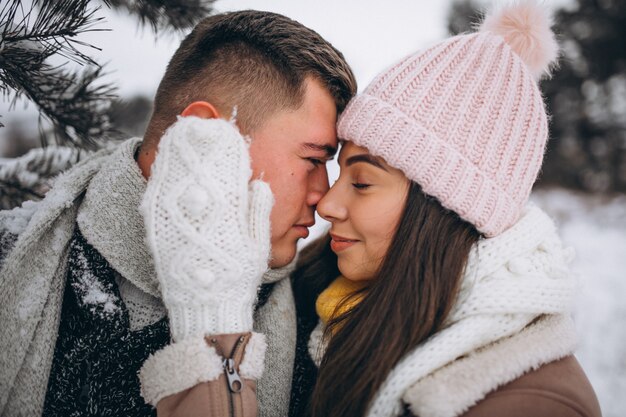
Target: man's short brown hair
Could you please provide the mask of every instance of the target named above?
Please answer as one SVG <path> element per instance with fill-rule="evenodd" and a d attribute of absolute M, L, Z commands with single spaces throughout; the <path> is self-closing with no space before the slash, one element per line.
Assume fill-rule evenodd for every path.
<path fill-rule="evenodd" d="M 171 60 L 157 91 L 152 118 L 146 134 L 146 142 L 158 141 L 164 130 L 172 124 L 187 105 L 195 101 L 208 101 L 217 107 L 223 117 L 228 117 L 236 105 L 238 124 L 244 133 L 250 133 L 260 126 L 273 112 L 282 109 L 296 109 L 302 104 L 304 97 L 305 78 L 310 77 L 317 79 L 329 92 L 334 99 L 338 112 L 342 111 L 356 91 L 356 82 L 353 74 L 341 53 L 314 31 L 293 20 L 281 15 L 269 12 L 248 10 L 215 15 L 202 20 L 183 41 Z"/>

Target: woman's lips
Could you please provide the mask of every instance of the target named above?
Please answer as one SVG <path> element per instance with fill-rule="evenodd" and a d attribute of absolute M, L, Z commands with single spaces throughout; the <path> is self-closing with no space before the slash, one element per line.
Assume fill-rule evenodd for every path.
<path fill-rule="evenodd" d="M 332 239 L 330 243 L 331 249 L 336 253 L 340 252 L 354 245 L 358 240 L 349 239 L 330 233 Z"/>

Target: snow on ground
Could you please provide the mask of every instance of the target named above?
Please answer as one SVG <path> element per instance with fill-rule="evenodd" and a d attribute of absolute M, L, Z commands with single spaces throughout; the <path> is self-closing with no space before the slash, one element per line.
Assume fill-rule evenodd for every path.
<path fill-rule="evenodd" d="M 572 267 L 580 276 L 582 286 L 575 313 L 575 319 L 579 335 L 579 348 L 576 354 L 587 374 L 598 396 L 604 417 L 622 417 L 626 415 L 626 303 L 624 299 L 626 295 L 626 196 L 598 197 L 556 189 L 535 191 L 531 199 L 553 217 L 557 223 L 562 239 L 577 251 Z"/>

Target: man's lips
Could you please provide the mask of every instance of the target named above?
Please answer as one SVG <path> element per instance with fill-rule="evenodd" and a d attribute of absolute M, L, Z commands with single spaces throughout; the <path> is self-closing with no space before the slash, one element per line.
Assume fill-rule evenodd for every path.
<path fill-rule="evenodd" d="M 310 222 L 306 222 L 298 224 L 295 224 L 293 227 L 301 237 L 306 239 L 309 235 L 309 228 L 311 227 L 315 224 L 315 220 Z"/>
<path fill-rule="evenodd" d="M 359 241 L 358 240 L 349 238 L 334 234 L 335 233 L 330 233 L 331 239 L 330 245 L 332 250 L 336 253 L 340 252 L 350 247 Z"/>

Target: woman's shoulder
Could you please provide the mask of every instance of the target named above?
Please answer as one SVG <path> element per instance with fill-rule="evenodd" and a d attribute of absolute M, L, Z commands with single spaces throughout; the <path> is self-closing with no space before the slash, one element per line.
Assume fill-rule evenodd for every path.
<path fill-rule="evenodd" d="M 574 356 L 568 356 L 563 359 L 546 364 L 495 390 L 464 414 L 463 417 L 478 417 L 499 415 L 527 417 L 601 417 L 601 411 L 594 391 L 583 370 Z"/>

